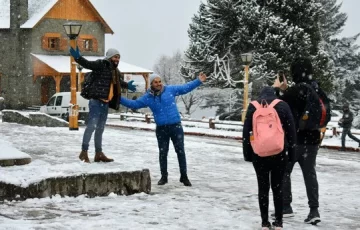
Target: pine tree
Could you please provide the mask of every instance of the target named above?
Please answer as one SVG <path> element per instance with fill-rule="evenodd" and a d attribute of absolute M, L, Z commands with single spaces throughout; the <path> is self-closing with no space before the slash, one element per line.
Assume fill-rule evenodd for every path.
<path fill-rule="evenodd" d="M 190 46 L 186 52 L 187 62 L 183 69 L 183 73 L 190 70 L 195 73 L 202 70 L 211 74 L 212 85 L 226 87 L 241 87 L 243 76 L 240 55 L 247 51 L 252 51 L 254 56 L 252 72 L 252 79 L 267 78 L 273 78 L 277 71 L 288 67 L 291 60 L 298 56 L 307 56 L 312 47 L 311 38 L 303 29 L 284 20 L 276 14 L 270 11 L 268 8 L 261 5 L 255 0 L 249 0 L 237 1 L 229 0 L 219 1 L 209 0 L 207 5 L 202 3 L 199 9 L 199 13 L 194 18 L 189 30 Z"/>
<path fill-rule="evenodd" d="M 357 95 L 360 95 L 359 87 L 358 87 L 360 80 L 360 72 L 359 68 L 360 64 L 360 60 L 359 45 L 356 44 L 359 34 L 349 37 L 338 38 L 347 20 L 347 14 L 340 12 L 341 4 L 338 4 L 336 0 L 317 0 L 322 5 L 323 13 L 320 19 L 321 25 L 321 33 L 325 50 L 329 55 L 331 62 L 331 66 L 328 70 L 333 72 L 334 78 L 334 91 L 332 91 L 332 95 L 334 107 L 339 107 L 340 108 L 345 101 L 350 102 L 350 104 L 356 105 L 359 98 Z M 360 109 L 359 105 L 356 109 Z"/>

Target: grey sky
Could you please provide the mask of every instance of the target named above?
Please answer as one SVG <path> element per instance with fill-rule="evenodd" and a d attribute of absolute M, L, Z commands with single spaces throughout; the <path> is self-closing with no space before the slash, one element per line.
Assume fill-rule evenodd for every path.
<path fill-rule="evenodd" d="M 341 1 L 338 1 L 343 3 L 341 10 L 343 12 L 347 13 L 348 15 L 348 19 L 345 27 L 343 31 L 342 35 L 347 36 L 351 36 L 360 33 L 360 25 L 359 27 L 360 16 L 359 12 L 360 6 L 360 0 L 345 0 Z M 360 45 L 360 40 L 358 40 L 358 44 Z"/>
<path fill-rule="evenodd" d="M 113 30 L 115 35 L 106 35 L 106 48 L 114 47 L 119 49 L 123 61 L 145 68 L 152 69 L 155 62 L 162 54 L 172 55 L 177 50 L 185 50 L 188 44 L 187 30 L 192 17 L 197 11 L 201 0 L 113 0 L 91 0 L 91 1 Z"/>
<path fill-rule="evenodd" d="M 201 0 L 115 0 L 91 0 L 91 1 L 113 30 L 115 35 L 106 35 L 106 48 L 115 48 L 119 49 L 123 61 L 145 68 L 152 69 L 154 64 L 159 57 L 164 54 L 171 55 L 177 50 L 184 51 L 188 45 L 188 36 L 187 32 L 191 19 L 198 9 Z M 344 36 L 350 36 L 360 32 L 360 28 L 358 24 L 360 17 L 359 11 L 360 7 L 360 0 L 343 0 L 343 4 L 342 11 L 348 13 L 348 21 L 343 33 Z"/>

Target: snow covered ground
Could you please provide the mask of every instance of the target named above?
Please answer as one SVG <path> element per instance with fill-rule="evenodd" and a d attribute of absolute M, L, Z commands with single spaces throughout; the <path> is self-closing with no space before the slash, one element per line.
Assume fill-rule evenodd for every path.
<path fill-rule="evenodd" d="M 103 148 L 107 155 L 114 158 L 116 162 L 84 164 L 77 159 L 80 150 L 83 128 L 78 131 L 70 131 L 66 128 L 56 128 L 34 127 L 5 123 L 0 123 L 0 152 L 10 145 L 20 151 L 29 154 L 33 161 L 29 165 L 0 168 L 0 180 L 19 184 L 25 186 L 29 183 L 38 181 L 45 177 L 97 172 L 138 170 L 144 168 L 149 168 L 152 176 L 152 191 L 151 195 L 141 194 L 130 196 L 119 196 L 112 194 L 108 196 L 89 199 L 84 196 L 76 197 L 34 199 L 18 202 L 7 201 L 0 203 L 0 229 L 22 230 L 27 229 L 168 229 L 236 229 L 247 230 L 260 229 L 260 217 L 257 200 L 257 184 L 252 164 L 243 161 L 241 142 L 231 139 L 221 139 L 209 137 L 185 136 L 185 142 L 188 164 L 188 175 L 194 187 L 184 187 L 179 181 L 179 173 L 176 156 L 171 146 L 168 160 L 169 184 L 162 186 L 155 185 L 160 177 L 159 171 L 157 143 L 154 132 L 107 127 L 104 133 Z M 284 229 L 300 230 L 331 229 L 360 229 L 360 198 L 360 154 L 355 152 L 343 152 L 321 149 L 317 161 L 317 169 L 320 188 L 320 212 L 322 221 L 317 227 L 302 223 L 308 212 L 306 193 L 300 168 L 296 166 L 293 173 L 293 189 L 295 217 L 285 220 Z M 334 138 L 325 141 L 338 145 L 340 140 Z M 93 157 L 93 143 L 91 143 L 90 156 Z M 185 128 L 185 130 L 193 129 L 201 132 L 201 128 Z M 240 132 L 226 132 L 234 135 Z M 274 209 L 271 202 L 270 212 Z M 357 144 L 349 141 L 348 144 Z"/>

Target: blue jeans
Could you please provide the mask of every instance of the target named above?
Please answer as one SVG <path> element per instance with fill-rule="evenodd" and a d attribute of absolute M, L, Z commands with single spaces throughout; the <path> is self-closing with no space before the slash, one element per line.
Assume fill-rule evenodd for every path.
<path fill-rule="evenodd" d="M 89 143 L 91 139 L 92 134 L 95 129 L 95 135 L 94 139 L 95 145 L 95 152 L 102 152 L 102 136 L 105 126 L 107 119 L 108 111 L 108 107 L 109 109 L 108 103 L 103 102 L 99 100 L 94 99 L 90 99 L 89 102 L 89 117 L 88 115 L 87 125 L 83 136 L 82 149 L 83 151 L 87 151 L 89 147 Z"/>
<path fill-rule="evenodd" d="M 163 175 L 167 175 L 167 159 L 169 148 L 170 138 L 172 142 L 175 150 L 177 154 L 178 161 L 181 175 L 186 175 L 187 171 L 185 151 L 184 150 L 184 134 L 183 129 L 181 123 L 177 123 L 177 124 L 157 126 L 156 129 L 156 135 L 158 143 L 159 151 L 159 159 L 161 174 Z"/>

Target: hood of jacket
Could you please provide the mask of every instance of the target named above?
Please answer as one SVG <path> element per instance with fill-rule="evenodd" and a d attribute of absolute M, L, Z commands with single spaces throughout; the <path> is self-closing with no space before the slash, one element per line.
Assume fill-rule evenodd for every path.
<path fill-rule="evenodd" d="M 265 86 L 267 87 L 264 87 L 261 91 L 258 99 L 261 101 L 262 100 L 271 100 L 271 101 L 277 98 L 275 89 L 274 88 L 270 86 Z"/>

